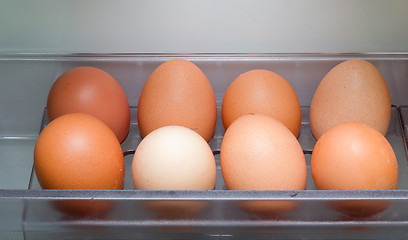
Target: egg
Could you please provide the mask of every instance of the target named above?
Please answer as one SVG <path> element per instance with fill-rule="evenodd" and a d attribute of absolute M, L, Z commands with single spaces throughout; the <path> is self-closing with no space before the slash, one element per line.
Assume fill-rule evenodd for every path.
<path fill-rule="evenodd" d="M 132 176 L 135 188 L 138 190 L 210 190 L 214 189 L 216 176 L 216 170 L 215 159 L 211 149 L 206 141 L 196 132 L 188 128 L 180 126 L 166 126 L 157 129 L 148 134 L 140 143 L 137 148 L 134 155 L 132 165 Z M 169 218 L 174 219 L 182 217 L 193 216 L 207 207 L 207 202 L 203 201 L 196 201 L 160 200 L 154 201 L 146 201 L 143 205 L 158 218 Z"/>
<path fill-rule="evenodd" d="M 196 65 L 189 61 L 182 59 L 174 59 L 163 63 L 154 70 L 147 80 L 143 88 L 138 102 L 137 117 L 140 133 L 142 138 L 154 130 L 164 126 L 176 125 L 186 127 L 195 131 L 199 134 L 208 142 L 214 134 L 217 116 L 216 102 L 214 93 L 211 84 L 203 72 Z"/>
<path fill-rule="evenodd" d="M 124 141 L 128 135 L 130 123 L 130 110 L 127 97 L 121 85 L 108 73 L 100 69 L 93 67 L 78 67 L 67 71 L 60 76 L 53 84 L 49 92 L 47 102 L 47 112 L 49 120 L 51 121 L 62 115 L 69 113 L 86 113 L 94 116 L 100 119 L 111 128 L 117 137 L 120 143 Z"/>
<path fill-rule="evenodd" d="M 215 185 L 216 169 L 214 156 L 211 149 L 208 144 L 199 134 L 192 130 L 181 126 L 166 126 L 155 130 L 150 133 L 141 141 L 136 150 L 133 158 L 132 167 L 132 176 L 135 188 L 138 190 L 212 190 Z"/>
<path fill-rule="evenodd" d="M 304 155 L 301 147 L 299 143 L 292 133 L 279 121 L 269 116 L 257 114 L 242 116 L 232 123 L 225 133 L 221 146 L 220 159 L 222 173 L 227 189 L 234 190 L 300 190 L 305 189 L 306 183 L 306 164 Z"/>
<path fill-rule="evenodd" d="M 254 115 L 245 115 L 240 117 L 232 123 L 226 131 L 221 145 L 220 160 L 223 179 L 228 190 L 305 190 L 307 180 L 305 157 L 301 147 L 293 133 L 279 121 L 269 116 L 265 115 L 256 114 Z M 256 212 L 260 209 L 279 212 L 292 210 L 296 202 L 286 201 L 270 201 L 266 203 L 248 201 L 242 204 L 244 209 L 251 209 Z"/>
<path fill-rule="evenodd" d="M 377 130 L 365 124 L 358 122 L 345 122 L 337 125 L 331 128 L 322 135 L 316 143 L 312 153 L 311 164 L 311 171 L 314 182 L 318 190 L 391 190 L 396 189 L 398 181 L 398 166 L 395 154 L 391 146 L 385 137 Z"/>
<path fill-rule="evenodd" d="M 271 71 L 260 69 L 256 69 L 247 72 L 237 77 L 229 86 L 224 96 L 222 103 L 222 120 L 225 129 L 228 129 L 232 122 L 242 115 L 251 114 L 262 114 L 271 116 L 282 122 L 297 138 L 299 136 L 301 123 L 301 110 L 299 100 L 296 93 L 290 84 L 281 76 Z"/>
<path fill-rule="evenodd" d="M 391 101 L 388 87 L 382 75 L 374 65 L 367 61 L 360 59 L 353 59 L 341 63 L 332 68 L 320 82 L 314 94 L 310 108 L 310 123 L 311 131 L 315 139 L 319 139 L 322 134 L 330 128 L 339 123 L 354 121 L 364 123 L 376 129 L 384 135 L 386 134 L 391 116 Z"/>
<path fill-rule="evenodd" d="M 34 152 L 34 168 L 38 181 L 42 188 L 48 189 L 122 189 L 124 178 L 124 160 L 122 151 L 118 140 L 112 130 L 99 119 L 88 114 L 78 113 L 70 113 L 57 118 L 46 126 L 40 134 L 36 142 Z"/>
<path fill-rule="evenodd" d="M 331 128 L 322 135 L 317 142 L 312 153 L 311 166 L 312 177 L 318 190 L 393 190 L 397 188 L 398 178 L 398 166 L 396 157 L 391 146 L 384 136 L 377 130 L 369 126 L 359 122 L 348 122 L 341 123 Z M 377 200 L 346 200 L 330 202 L 330 206 L 342 213 L 354 217 L 368 217 L 376 214 L 386 209 L 389 204 L 387 201 Z"/>

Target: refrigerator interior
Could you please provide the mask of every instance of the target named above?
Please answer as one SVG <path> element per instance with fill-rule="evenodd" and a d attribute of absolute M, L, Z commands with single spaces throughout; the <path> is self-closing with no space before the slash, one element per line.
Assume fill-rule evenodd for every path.
<path fill-rule="evenodd" d="M 0 150 L 1 158 L 0 176 L 3 180 L 0 184 L 1 233 L 9 237 L 23 235 L 25 239 L 34 239 L 74 237 L 106 239 L 189 238 L 215 239 L 220 238 L 267 238 L 276 237 L 286 239 L 301 238 L 355 238 L 380 238 L 393 234 L 405 237 L 408 212 L 405 206 L 408 200 L 408 179 L 406 147 L 407 95 L 405 95 L 408 60 L 408 54 L 376 54 L 73 54 L 67 55 L 45 54 L 15 54 L 3 55 L 0 60 L 0 72 L 7 72 L 16 81 L 29 77 L 42 87 L 21 87 L 9 101 L 18 101 L 20 94 L 34 94 L 42 99 L 46 99 L 49 89 L 56 78 L 69 69 L 79 66 L 94 66 L 107 71 L 119 81 L 127 94 L 131 108 L 131 125 L 129 135 L 122 147 L 125 157 L 126 172 L 124 190 L 96 191 L 41 190 L 33 170 L 33 149 L 39 133 L 48 123 L 45 105 L 29 103 L 20 109 L 1 108 L 2 121 Z M 317 191 L 314 185 L 310 170 L 311 153 L 316 142 L 310 133 L 309 114 L 310 101 L 319 82 L 331 68 L 342 61 L 356 58 L 365 59 L 373 63 L 383 75 L 390 90 L 392 105 L 391 121 L 386 136 L 397 156 L 399 167 L 398 189 L 386 191 Z M 137 124 L 137 102 L 144 83 L 153 70 L 163 62 L 175 58 L 182 58 L 193 62 L 205 73 L 213 87 L 218 107 L 216 131 L 209 143 L 217 163 L 216 189 L 209 191 L 146 191 L 134 190 L 130 169 L 134 151 L 141 140 Z M 306 191 L 227 191 L 222 178 L 219 160 L 219 152 L 224 132 L 220 112 L 223 95 L 229 85 L 237 76 L 251 69 L 267 69 L 282 75 L 294 88 L 299 98 L 302 111 L 301 133 L 298 139 L 304 152 L 307 164 L 308 176 Z M 256 204 L 295 204 L 297 208 L 285 214 L 259 213 L 244 210 L 242 206 L 249 203 Z M 332 206 L 347 200 L 368 211 L 379 209 L 377 214 L 363 217 L 354 217 L 337 211 Z M 86 214 L 77 214 L 76 208 L 90 209 Z"/>
<path fill-rule="evenodd" d="M 408 113 L 408 16 L 406 12 L 408 1 L 392 0 L 387 1 L 347 0 L 328 1 L 322 0 L 262 0 L 188 1 L 139 0 L 35 1 L 0 1 L 0 239 L 289 239 L 365 239 L 408 239 L 408 171 L 407 167 Z M 48 123 L 46 108 L 47 95 L 53 83 L 64 72 L 77 66 L 93 66 L 108 72 L 121 84 L 128 98 L 131 109 L 131 124 L 128 138 L 122 145 L 126 168 L 124 190 L 114 191 L 42 190 L 33 171 L 33 150 L 40 132 Z M 391 120 L 386 137 L 394 149 L 399 165 L 398 190 L 364 191 L 317 191 L 310 170 L 311 153 L 316 142 L 310 132 L 309 113 L 311 100 L 319 83 L 329 70 L 339 63 L 350 59 L 364 59 L 374 64 L 384 76 L 390 92 L 392 108 Z M 193 62 L 205 73 L 213 88 L 218 108 L 215 135 L 209 143 L 216 161 L 217 173 L 215 189 L 210 191 L 134 191 L 130 168 L 134 152 L 141 140 L 136 117 L 139 97 L 145 82 L 154 69 L 163 62 L 175 58 L 182 58 Z M 304 152 L 307 165 L 307 190 L 297 191 L 227 191 L 220 170 L 220 148 L 224 133 L 221 117 L 221 103 L 229 84 L 239 75 L 252 69 L 266 69 L 279 74 L 291 84 L 299 99 L 302 112 L 301 134 L 298 139 Z M 267 212 L 256 213 L 244 209 L 248 204 L 264 206 L 295 206 L 293 210 L 283 214 Z M 373 214 L 364 216 L 351 216 L 336 210 L 342 203 Z"/>

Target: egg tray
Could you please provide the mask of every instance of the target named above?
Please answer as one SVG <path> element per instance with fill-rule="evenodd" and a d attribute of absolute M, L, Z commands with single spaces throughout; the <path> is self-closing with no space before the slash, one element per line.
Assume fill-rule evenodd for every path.
<path fill-rule="evenodd" d="M 215 134 L 209 144 L 216 158 L 217 174 L 215 189 L 208 191 L 146 191 L 134 190 L 131 174 L 131 165 L 134 151 L 141 140 L 136 119 L 137 107 L 131 107 L 131 124 L 128 138 L 122 145 L 126 167 L 124 190 L 42 190 L 33 170 L 28 183 L 28 189 L 0 189 L 0 235 L 6 231 L 24 232 L 24 239 L 96 238 L 101 239 L 245 239 L 251 238 L 266 239 L 348 239 L 385 239 L 392 235 L 405 239 L 408 233 L 408 173 L 406 144 L 408 133 L 408 108 L 403 105 L 408 103 L 407 80 L 408 54 L 115 54 L 111 55 L 101 54 L 72 55 L 64 56 L 6 56 L 6 62 L 17 61 L 16 70 L 35 66 L 36 79 L 48 79 L 50 85 L 59 74 L 73 67 L 84 65 L 99 67 L 113 74 L 123 86 L 131 104 L 135 106 L 143 83 L 155 67 L 162 62 L 176 58 L 184 58 L 197 64 L 207 76 L 213 86 L 218 106 L 226 89 L 235 76 L 246 71 L 258 68 L 269 69 L 283 76 L 291 83 L 298 95 L 302 108 L 301 132 L 298 139 L 305 154 L 308 175 L 306 189 L 301 191 L 227 191 L 222 178 L 219 160 L 220 148 L 224 132 L 219 106 Z M 363 58 L 375 64 L 384 76 L 390 89 L 393 106 L 390 124 L 386 137 L 393 148 L 399 164 L 398 190 L 358 191 L 319 191 L 315 189 L 310 169 L 311 155 L 315 142 L 310 132 L 308 105 L 321 78 L 337 63 L 352 58 Z M 362 207 L 379 202 L 388 204 L 384 210 L 370 216 L 353 216 L 334 210 L 333 203 L 365 201 Z M 241 208 L 243 203 L 259 201 L 269 203 L 290 202 L 298 204 L 296 208 L 286 213 L 252 212 Z M 3 139 L 9 152 L 19 148 L 9 148 L 17 141 L 27 149 L 28 164 L 32 164 L 32 146 L 36 138 L 22 139 Z M 66 201 L 76 206 L 87 206 L 91 210 L 85 214 L 77 214 L 55 206 Z M 107 202 L 112 207 L 105 211 L 92 211 L 93 207 Z M 168 204 L 161 212 L 148 207 L 151 203 Z M 48 124 L 46 109 L 42 113 L 41 129 Z M 188 211 L 190 206 L 203 203 L 204 207 L 199 211 Z M 20 118 L 35 114 L 26 113 L 32 109 L 25 108 Z M 42 90 L 41 96 L 46 96 L 46 90 Z M 21 175 L 12 179 L 21 179 Z M 8 69 L 13 64 L 7 64 Z"/>
<path fill-rule="evenodd" d="M 316 190 L 311 174 L 310 166 L 311 154 L 316 140 L 311 136 L 309 121 L 309 107 L 302 107 L 302 117 L 301 132 L 298 139 L 304 152 L 307 163 L 307 171 L 308 177 L 306 191 L 227 191 L 222 178 L 219 159 L 220 149 L 224 131 L 220 117 L 218 117 L 215 133 L 209 144 L 214 154 L 216 160 L 217 172 L 215 189 L 211 191 L 146 191 L 134 190 L 131 173 L 131 166 L 134 152 L 141 139 L 137 123 L 137 107 L 131 107 L 131 123 L 128 137 L 122 144 L 122 148 L 125 158 L 125 179 L 124 190 L 100 191 L 91 191 L 42 190 L 33 171 L 30 182 L 28 196 L 42 201 L 30 201 L 25 210 L 25 227 L 31 231 L 47 230 L 50 225 L 56 227 L 60 233 L 72 233 L 71 227 L 81 228 L 96 227 L 104 227 L 107 232 L 103 234 L 112 234 L 112 238 L 119 231 L 128 231 L 136 229 L 142 231 L 135 237 L 143 237 L 152 236 L 163 237 L 159 234 L 169 234 L 166 230 L 178 232 L 178 228 L 185 227 L 187 233 L 203 234 L 207 237 L 212 236 L 211 232 L 227 231 L 228 227 L 233 228 L 248 228 L 261 236 L 264 231 L 270 234 L 268 229 L 272 226 L 282 228 L 282 231 L 308 231 L 312 229 L 322 230 L 323 226 L 329 224 L 339 227 L 338 231 L 343 232 L 345 228 L 354 228 L 356 221 L 371 231 L 375 230 L 378 224 L 404 222 L 408 220 L 408 210 L 405 206 L 408 196 L 408 170 L 404 139 L 404 131 L 401 124 L 401 116 L 408 116 L 408 108 L 402 108 L 392 107 L 391 120 L 386 137 L 392 146 L 397 156 L 399 167 L 399 176 L 398 189 L 393 191 L 320 191 Z M 336 202 L 342 200 L 355 200 L 386 201 L 389 206 L 383 211 L 373 216 L 363 218 L 344 215 L 331 208 L 330 202 Z M 114 203 L 114 208 L 103 216 L 92 214 L 85 216 L 73 216 L 66 212 L 62 212 L 55 207 L 55 202 L 62 202 L 67 199 L 84 200 L 108 201 Z M 297 202 L 298 206 L 293 210 L 285 214 L 255 213 L 249 212 L 240 208 L 240 203 L 258 200 L 280 200 Z M 168 215 L 159 213 L 146 207 L 146 203 L 158 201 L 166 202 L 176 200 L 187 206 L 191 203 L 205 202 L 206 206 L 204 211 L 185 215 L 178 205 L 172 207 L 178 209 Z M 41 130 L 48 124 L 47 114 L 45 108 Z M 217 114 L 220 116 L 220 107 Z M 111 228 L 114 223 L 115 229 Z"/>
<path fill-rule="evenodd" d="M 407 160 L 404 149 L 403 132 L 401 129 L 401 122 L 398 110 L 396 107 L 392 107 L 390 124 L 386 136 L 396 154 L 399 166 L 399 174 L 398 189 L 408 189 L 408 169 Z M 142 140 L 139 130 L 137 120 L 137 107 L 130 107 L 131 116 L 130 129 L 127 137 L 121 145 L 125 160 L 125 171 L 124 190 L 134 190 L 133 182 L 131 173 L 132 171 L 131 167 L 132 165 L 133 155 L 137 147 Z M 310 107 L 301 107 L 302 116 L 301 129 L 298 140 L 305 155 L 307 170 L 307 181 L 306 190 L 316 190 L 311 174 L 310 163 L 312 151 L 316 142 L 311 133 L 309 121 L 309 117 Z M 217 175 L 216 176 L 216 182 L 214 190 L 227 190 L 223 180 L 220 164 L 220 152 L 223 136 L 225 132 L 222 122 L 221 113 L 221 108 L 217 107 L 217 120 L 214 135 L 209 142 L 209 145 L 214 155 L 216 162 Z M 32 175 L 30 179 L 29 189 L 41 189 L 34 171 L 32 171 Z M 49 122 L 47 115 L 47 110 L 45 107 L 40 132 Z M 403 108 L 401 113 L 405 113 Z"/>

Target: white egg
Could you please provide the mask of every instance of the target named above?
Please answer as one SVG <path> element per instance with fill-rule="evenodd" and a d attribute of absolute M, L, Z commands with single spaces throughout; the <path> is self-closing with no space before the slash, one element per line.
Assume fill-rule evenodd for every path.
<path fill-rule="evenodd" d="M 206 141 L 197 133 L 189 128 L 178 126 L 167 126 L 155 130 L 146 136 L 137 147 L 134 155 L 132 167 L 132 175 L 135 189 L 142 190 L 212 190 L 215 184 L 216 172 L 215 160 L 211 149 Z"/>

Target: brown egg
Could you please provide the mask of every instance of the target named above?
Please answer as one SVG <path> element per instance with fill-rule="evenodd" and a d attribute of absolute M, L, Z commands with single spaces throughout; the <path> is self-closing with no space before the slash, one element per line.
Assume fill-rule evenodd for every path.
<path fill-rule="evenodd" d="M 398 170 L 397 159 L 391 146 L 382 134 L 370 126 L 357 122 L 349 122 L 336 125 L 327 131 L 320 137 L 315 146 L 312 154 L 311 165 L 311 169 L 314 182 L 318 190 L 389 190 L 396 189 L 398 180 Z"/>
<path fill-rule="evenodd" d="M 287 81 L 276 73 L 266 70 L 252 70 L 241 75 L 234 80 L 228 88 L 224 96 L 222 104 L 222 122 L 226 130 L 234 120 L 243 115 L 250 114 L 262 114 L 271 116 L 282 122 L 297 138 L 300 132 L 301 118 L 301 110 L 299 100 L 294 90 Z"/>
<path fill-rule="evenodd" d="M 51 121 L 58 117 L 68 113 L 73 113 L 77 112 L 90 114 L 100 119 L 112 129 L 121 143 L 125 140 L 128 134 L 130 122 L 130 110 L 128 100 L 124 91 L 120 85 L 112 76 L 100 69 L 92 67 L 79 67 L 70 70 L 61 75 L 55 82 L 49 92 L 47 103 L 47 111 L 49 120 Z"/>
<path fill-rule="evenodd" d="M 140 133 L 143 139 L 148 134 L 154 130 L 164 126 L 175 125 L 186 127 L 195 131 L 203 137 L 207 142 L 212 138 L 215 128 L 217 116 L 216 102 L 214 93 L 211 85 L 204 73 L 194 64 L 186 60 L 180 59 L 175 59 L 163 63 L 157 68 L 152 73 L 145 84 L 140 96 L 138 104 L 137 116 Z"/>
<path fill-rule="evenodd" d="M 358 122 L 349 122 L 336 125 L 324 133 L 318 140 L 312 153 L 311 168 L 313 180 L 318 190 L 391 190 L 396 189 L 398 180 L 398 167 L 396 157 L 392 148 L 384 136 L 374 128 Z M 349 216 L 356 217 L 368 217 L 378 213 L 386 209 L 389 205 L 388 201 L 360 200 L 331 201 L 330 206 L 336 210 Z"/>
<path fill-rule="evenodd" d="M 310 110 L 310 124 L 312 133 L 315 139 L 319 139 L 322 134 L 330 128 L 339 123 L 354 121 L 361 122 L 373 127 L 385 135 L 387 131 L 391 115 L 391 103 L 389 89 L 384 79 L 378 69 L 373 64 L 364 60 L 356 59 L 346 61 L 339 64 L 329 71 L 320 83 L 312 99 Z"/>
<path fill-rule="evenodd" d="M 306 164 L 303 152 L 299 143 L 292 133 L 279 121 L 269 116 L 263 115 L 244 115 L 233 122 L 227 130 L 224 136 L 221 147 L 220 160 L 222 173 L 227 189 L 232 190 L 304 190 L 306 185 Z"/>
<path fill-rule="evenodd" d="M 124 160 L 122 151 L 118 140 L 112 130 L 99 119 L 90 115 L 81 113 L 71 113 L 57 118 L 46 126 L 38 137 L 34 151 L 34 166 L 37 178 L 42 188 L 47 189 L 122 189 L 124 178 Z"/>
<path fill-rule="evenodd" d="M 245 115 L 240 117 L 232 123 L 225 133 L 221 146 L 220 159 L 222 173 L 224 181 L 228 190 L 304 190 L 306 186 L 306 178 L 307 178 L 305 157 L 299 143 L 291 131 L 287 128 L 279 121 L 267 115 Z M 238 205 L 244 210 L 251 213 L 260 214 L 282 214 L 294 209 L 297 205 L 297 202 L 287 201 L 243 201 Z"/>

